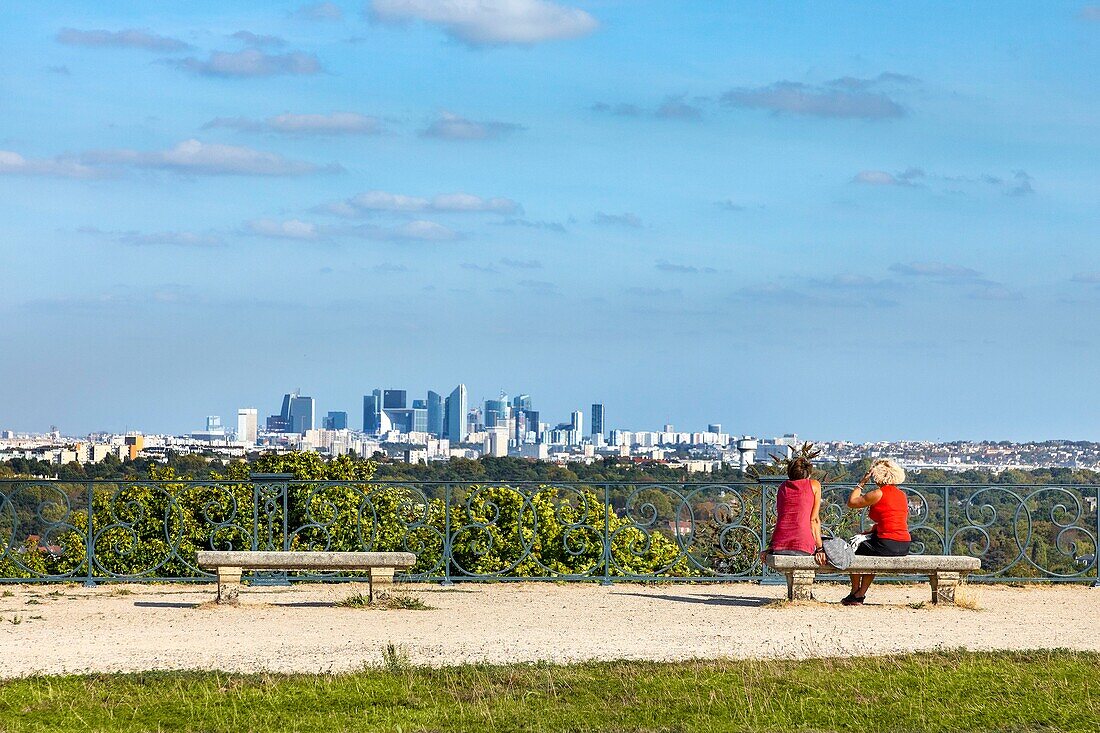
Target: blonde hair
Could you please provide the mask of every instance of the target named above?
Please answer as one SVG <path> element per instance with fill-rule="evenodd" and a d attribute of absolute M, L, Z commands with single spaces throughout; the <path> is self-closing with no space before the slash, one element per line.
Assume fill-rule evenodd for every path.
<path fill-rule="evenodd" d="M 879 459 L 874 461 L 870 470 L 871 479 L 880 486 L 885 485 L 897 485 L 903 483 L 905 479 L 905 472 L 903 468 L 894 461 L 890 459 Z"/>

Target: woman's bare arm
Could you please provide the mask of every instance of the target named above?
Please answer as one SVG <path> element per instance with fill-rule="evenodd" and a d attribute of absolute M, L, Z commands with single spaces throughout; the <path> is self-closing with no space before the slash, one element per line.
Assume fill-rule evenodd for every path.
<path fill-rule="evenodd" d="M 814 556 L 817 564 L 823 566 L 827 564 L 827 560 L 823 550 L 823 545 L 821 531 L 820 509 L 822 494 L 822 488 L 820 482 L 812 479 L 811 484 L 814 495 L 814 501 L 810 519 L 812 533 L 815 543 L 815 551 Z"/>

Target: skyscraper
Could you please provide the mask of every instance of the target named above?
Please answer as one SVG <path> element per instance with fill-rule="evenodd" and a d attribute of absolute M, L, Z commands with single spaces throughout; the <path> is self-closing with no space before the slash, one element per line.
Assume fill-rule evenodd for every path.
<path fill-rule="evenodd" d="M 315 430 L 315 401 L 312 397 L 296 395 L 292 397 L 290 403 L 289 416 L 290 432 L 303 434 L 308 430 Z"/>
<path fill-rule="evenodd" d="M 444 435 L 444 400 L 441 395 L 433 391 L 429 391 L 427 395 L 427 431 L 438 438 Z"/>
<path fill-rule="evenodd" d="M 363 399 L 363 432 L 368 435 L 378 435 L 381 430 L 382 391 L 376 389 L 369 395 L 365 395 Z"/>
<path fill-rule="evenodd" d="M 382 409 L 407 409 L 407 395 L 406 390 L 388 389 L 383 392 L 383 400 Z"/>
<path fill-rule="evenodd" d="M 467 423 L 468 399 L 467 390 L 464 384 L 459 384 L 445 400 L 445 426 L 446 436 L 453 445 L 464 442 L 468 436 Z"/>
<path fill-rule="evenodd" d="M 583 415 L 582 411 L 579 410 L 572 412 L 571 419 L 570 429 L 571 437 L 570 443 L 579 443 L 582 435 L 583 435 Z"/>
<path fill-rule="evenodd" d="M 591 417 L 591 435 L 602 435 L 604 431 L 604 405 L 601 403 L 594 403 L 591 407 L 592 412 Z"/>
<path fill-rule="evenodd" d="M 502 392 L 500 398 L 496 400 L 486 400 L 485 407 L 484 421 L 487 428 L 491 428 L 499 426 L 506 426 L 510 413 L 510 409 L 507 395 Z"/>
<path fill-rule="evenodd" d="M 315 428 L 315 402 L 313 398 L 306 396 L 301 396 L 298 390 L 284 395 L 280 414 L 267 417 L 267 429 L 272 432 L 295 433 L 302 433 Z"/>
<path fill-rule="evenodd" d="M 348 427 L 348 413 L 343 411 L 330 411 L 323 420 L 323 428 L 327 430 L 346 430 Z"/>
<path fill-rule="evenodd" d="M 258 425 L 258 410 L 255 408 L 242 408 L 237 410 L 237 441 L 250 445 L 255 445 L 257 439 Z"/>

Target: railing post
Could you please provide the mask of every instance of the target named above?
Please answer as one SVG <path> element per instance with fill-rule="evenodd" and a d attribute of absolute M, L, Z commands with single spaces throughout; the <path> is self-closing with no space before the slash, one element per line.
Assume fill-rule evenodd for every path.
<path fill-rule="evenodd" d="M 950 508 L 949 504 L 950 500 L 950 486 L 946 485 L 943 488 L 943 510 L 944 514 L 943 523 L 943 530 L 944 528 L 942 555 L 951 555 L 950 524 Z"/>
<path fill-rule="evenodd" d="M 1094 506 L 1094 512 L 1096 516 L 1096 532 L 1094 536 L 1094 550 L 1093 554 L 1094 570 L 1096 576 L 1092 588 L 1100 588 L 1100 484 L 1095 489 L 1096 504 Z"/>
<path fill-rule="evenodd" d="M 610 571 L 611 557 L 610 516 L 611 509 L 610 498 L 610 489 L 608 484 L 603 484 L 603 559 L 604 573 L 601 585 L 606 586 L 612 586 Z"/>
<path fill-rule="evenodd" d="M 289 550 L 288 520 L 289 508 L 288 500 L 289 484 L 295 477 L 292 473 L 251 473 L 248 478 L 253 482 L 254 518 L 253 550 Z M 286 571 L 277 571 L 273 573 L 254 572 L 252 583 L 258 585 L 274 585 L 283 586 L 290 585 Z M 275 544 L 274 529 L 270 514 L 274 507 L 276 503 L 282 514 L 280 525 L 281 540 L 278 549 Z M 261 504 L 267 515 L 267 536 L 262 547 L 260 546 Z M 279 502 L 273 502 L 273 497 L 277 498 Z M 273 490 L 278 492 L 277 496 L 273 494 Z"/>
<path fill-rule="evenodd" d="M 85 556 L 86 574 L 84 585 L 86 587 L 95 587 L 96 585 L 94 578 L 93 566 L 94 554 L 94 528 L 93 524 L 94 512 L 94 485 L 92 481 L 88 481 L 86 485 L 86 507 L 87 527 Z"/>
<path fill-rule="evenodd" d="M 769 501 L 768 486 L 786 480 L 786 476 L 758 476 L 757 481 L 760 488 L 760 549 L 761 553 L 765 552 L 769 546 L 767 519 Z M 785 583 L 783 576 L 769 573 L 766 563 L 761 559 L 761 573 L 758 580 L 761 585 L 776 585 Z"/>
<path fill-rule="evenodd" d="M 442 558 L 444 571 L 444 577 L 441 585 L 445 587 L 449 587 L 453 585 L 453 581 L 451 577 L 450 571 L 452 559 L 452 546 L 451 533 L 452 515 L 451 511 L 452 495 L 452 483 L 447 483 L 444 487 L 444 497 L 445 527 L 442 550 L 443 554 Z"/>

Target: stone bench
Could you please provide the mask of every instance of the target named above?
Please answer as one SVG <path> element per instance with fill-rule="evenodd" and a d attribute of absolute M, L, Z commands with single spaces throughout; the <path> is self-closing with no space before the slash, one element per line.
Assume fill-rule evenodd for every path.
<path fill-rule="evenodd" d="M 932 603 L 954 605 L 956 588 L 971 572 L 979 570 L 981 566 L 980 559 L 968 556 L 942 555 L 908 555 L 901 557 L 856 556 L 851 566 L 843 571 L 828 565 L 819 567 L 811 556 L 768 555 L 766 559 L 770 567 L 786 576 L 788 600 L 812 600 L 812 585 L 818 572 L 829 574 L 867 574 L 928 575 L 931 585 Z"/>
<path fill-rule="evenodd" d="M 199 551 L 196 557 L 200 568 L 216 571 L 218 586 L 216 603 L 221 604 L 237 604 L 242 571 L 247 570 L 276 571 L 369 571 L 369 599 L 373 600 L 374 583 L 392 583 L 395 569 L 408 569 L 416 563 L 416 555 L 408 552 L 338 552 L 316 551 Z"/>

